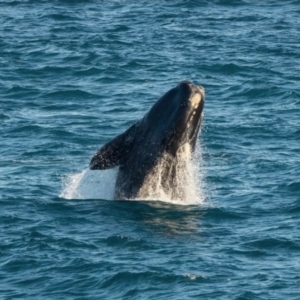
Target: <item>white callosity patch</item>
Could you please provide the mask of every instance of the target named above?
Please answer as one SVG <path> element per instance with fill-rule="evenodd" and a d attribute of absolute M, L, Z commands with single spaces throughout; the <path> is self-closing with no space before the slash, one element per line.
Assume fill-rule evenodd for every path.
<path fill-rule="evenodd" d="M 190 100 L 191 104 L 195 109 L 198 108 L 201 98 L 201 95 L 199 93 L 195 93 L 197 94 L 194 94 L 192 98 Z"/>
<path fill-rule="evenodd" d="M 202 99 L 206 98 L 205 97 L 205 89 L 201 86 L 197 86 L 199 91 L 202 96 Z"/>

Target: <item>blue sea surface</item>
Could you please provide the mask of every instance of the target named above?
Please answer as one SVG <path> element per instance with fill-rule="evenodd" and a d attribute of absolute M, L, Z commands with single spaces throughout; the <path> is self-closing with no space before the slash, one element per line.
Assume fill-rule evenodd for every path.
<path fill-rule="evenodd" d="M 29 1 L 0 1 L 0 138 L 0 299 L 244 299 L 300 299 L 300 17 L 300 1 L 182 1 Z M 113 188 L 113 173 L 98 171 L 100 182 L 85 177 L 90 159 L 97 149 L 127 128 L 144 115 L 160 96 L 184 79 L 204 86 L 206 93 L 204 120 L 198 142 L 199 157 L 193 162 L 200 165 L 197 175 L 203 202 L 186 205 L 157 201 L 122 201 L 108 200 Z M 80 198 L 79 182 L 88 194 Z"/>

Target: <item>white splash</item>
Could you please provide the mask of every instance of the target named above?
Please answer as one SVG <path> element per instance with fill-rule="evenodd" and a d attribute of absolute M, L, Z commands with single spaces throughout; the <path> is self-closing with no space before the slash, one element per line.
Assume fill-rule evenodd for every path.
<path fill-rule="evenodd" d="M 165 167 L 170 163 L 169 155 L 164 155 L 158 164 L 146 179 L 146 183 L 141 190 L 137 198 L 140 200 L 157 200 L 182 205 L 194 205 L 203 203 L 204 199 L 204 172 L 200 169 L 202 164 L 201 151 L 200 147 L 197 147 L 196 152 L 192 158 L 189 144 L 186 144 L 177 154 L 176 166 L 170 171 L 170 169 Z M 170 174 L 165 174 L 167 169 Z"/>
<path fill-rule="evenodd" d="M 113 169 L 101 171 L 91 171 L 88 169 L 86 169 L 80 173 L 72 174 L 63 179 L 63 187 L 62 191 L 59 196 L 66 199 L 100 199 L 113 200 L 115 185 L 117 170 Z"/>
<path fill-rule="evenodd" d="M 168 183 L 161 181 L 166 179 L 165 166 L 168 162 L 168 157 L 163 157 L 155 168 L 146 179 L 146 183 L 137 197 L 129 200 L 150 201 L 160 201 L 182 205 L 195 205 L 203 203 L 204 199 L 204 172 L 201 167 L 203 165 L 200 145 L 197 147 L 193 158 L 191 158 L 190 149 L 188 146 L 182 148 L 178 157 L 176 168 L 174 169 L 175 175 Z M 63 179 L 63 189 L 59 196 L 66 199 L 100 199 L 113 200 L 116 180 L 118 169 L 113 169 L 101 171 L 91 171 L 87 169 L 79 173 L 72 174 Z"/>

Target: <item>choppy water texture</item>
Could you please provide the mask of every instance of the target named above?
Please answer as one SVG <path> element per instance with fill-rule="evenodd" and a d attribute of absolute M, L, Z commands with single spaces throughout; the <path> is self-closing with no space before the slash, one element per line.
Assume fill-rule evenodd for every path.
<path fill-rule="evenodd" d="M 1 23 L 0 38 L 0 116 L 1 124 L 0 171 L 0 229 L 0 299 L 300 299 L 300 167 L 300 94 L 299 90 L 300 58 L 300 1 L 215 1 L 1 1 L 0 6 Z M 204 203 L 183 206 L 165 202 L 109 201 L 115 171 L 104 172 L 95 177 L 86 171 L 90 158 L 97 149 L 142 116 L 161 95 L 185 78 L 206 87 L 205 115 L 199 142 L 200 155 L 196 163 L 201 165 L 198 177 Z M 66 199 L 79 197 L 83 187 L 86 199 Z"/>

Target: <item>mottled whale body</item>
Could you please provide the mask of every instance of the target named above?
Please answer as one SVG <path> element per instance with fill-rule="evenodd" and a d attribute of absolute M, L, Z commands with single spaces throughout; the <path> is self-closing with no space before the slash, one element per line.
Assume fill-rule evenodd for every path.
<path fill-rule="evenodd" d="M 142 199 L 151 197 L 155 197 L 155 192 L 158 188 L 171 197 L 183 198 L 178 188 L 178 173 L 180 169 L 185 168 L 184 160 L 186 155 L 191 156 L 194 151 L 201 123 L 203 113 L 205 92 L 203 87 L 195 85 L 188 81 L 183 81 L 170 90 L 157 101 L 145 116 L 134 124 L 124 132 L 103 146 L 93 157 L 89 166 L 91 170 L 102 170 L 118 166 L 119 167 L 116 182 L 114 199 Z"/>

